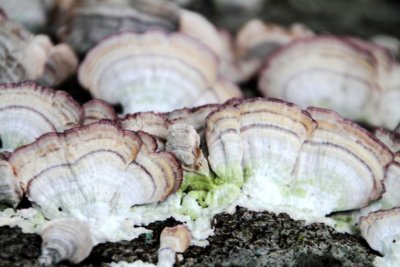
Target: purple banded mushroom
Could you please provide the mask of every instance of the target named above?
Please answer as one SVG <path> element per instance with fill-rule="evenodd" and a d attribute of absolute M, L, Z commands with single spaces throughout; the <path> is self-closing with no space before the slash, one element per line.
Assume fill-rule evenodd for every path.
<path fill-rule="evenodd" d="M 50 86 L 59 84 L 75 71 L 77 67 L 78 61 L 73 51 L 65 44 L 53 45 L 48 37 L 44 35 L 40 35 L 34 36 L 19 26 L 11 22 L 5 18 L 0 18 L 0 35 L 1 39 L 0 62 L 0 83 L 21 82 L 28 80 L 33 80 L 37 81 L 43 85 Z"/>
<path fill-rule="evenodd" d="M 400 206 L 400 197 L 399 193 L 400 187 L 400 138 L 399 134 L 394 132 L 382 129 L 375 129 L 374 134 L 381 141 L 390 149 L 393 154 L 393 160 L 386 165 L 386 169 L 385 178 L 383 184 L 385 190 L 381 197 L 375 201 L 371 203 L 366 207 L 359 210 L 356 210 L 349 214 L 338 214 L 339 222 L 344 215 L 345 221 L 350 222 L 354 226 L 359 224 L 361 216 L 367 216 L 369 213 L 381 210 L 387 210 L 395 208 Z"/>
<path fill-rule="evenodd" d="M 239 204 L 257 209 L 293 209 L 297 211 L 303 211 L 315 217 L 322 217 L 332 212 L 355 209 L 365 207 L 371 201 L 378 199 L 383 193 L 383 181 L 387 164 L 392 161 L 392 154 L 387 147 L 365 130 L 353 123 L 343 119 L 335 112 L 318 108 L 310 108 L 305 111 L 290 103 L 273 99 L 250 99 L 252 100 L 233 101 L 210 114 L 207 119 L 206 134 L 210 167 L 222 181 L 242 186 L 242 199 L 239 199 Z"/>
<path fill-rule="evenodd" d="M 93 245 L 103 242 L 121 240 L 126 231 L 132 231 L 131 226 L 127 229 L 125 224 L 132 206 L 162 201 L 178 189 L 182 181 L 182 169 L 175 156 L 167 152 L 156 152 L 154 147 L 148 139 L 148 135 L 142 139 L 141 135 L 131 131 L 124 130 L 111 121 L 101 121 L 82 127 L 76 127 L 63 133 L 49 133 L 42 136 L 33 143 L 15 150 L 9 157 L 9 162 L 13 169 L 16 177 L 29 200 L 39 209 L 47 219 L 52 220 L 63 218 L 70 218 L 79 221 L 78 226 L 68 224 L 67 229 L 60 229 L 60 236 L 66 235 L 66 239 L 59 244 L 45 246 L 52 250 L 57 249 L 52 254 L 68 255 L 58 258 L 50 256 L 50 262 L 54 264 L 66 257 L 75 262 L 81 261 L 84 257 L 75 258 L 74 254 L 87 255 L 87 242 L 80 242 L 83 236 L 72 232 L 88 227 Z M 65 227 L 65 222 L 61 220 L 52 222 L 52 228 L 56 229 L 60 222 L 61 228 Z M 48 262 L 49 258 L 47 250 L 43 249 L 42 262 Z M 80 227 L 83 223 L 87 227 Z"/>
<path fill-rule="evenodd" d="M 400 263 L 399 251 L 400 237 L 400 208 L 396 208 L 388 210 L 369 213 L 366 217 L 361 217 L 360 222 L 360 226 L 361 234 L 366 240 L 372 249 L 380 252 L 384 257 L 377 257 L 374 262 L 374 266 L 398 266 Z"/>
<path fill-rule="evenodd" d="M 16 84 L 4 84 L 0 85 L 0 134 L 2 150 L 12 150 L 16 147 L 30 143 L 43 134 L 50 132 L 61 132 L 71 128 L 80 124 L 83 114 L 80 105 L 70 96 L 65 92 L 44 88 L 32 82 L 25 82 Z"/>
<path fill-rule="evenodd" d="M 79 79 L 82 85 L 89 90 L 94 97 L 102 99 L 112 104 L 122 104 L 124 114 L 142 111 L 170 111 L 178 108 L 194 106 L 211 103 L 221 103 L 233 97 L 241 96 L 240 90 L 233 84 L 219 77 L 217 58 L 208 48 L 195 40 L 182 34 L 172 34 L 168 35 L 160 32 L 150 32 L 143 34 L 137 34 L 125 32 L 106 39 L 90 51 L 79 69 Z"/>
<path fill-rule="evenodd" d="M 299 39 L 283 47 L 269 57 L 266 65 L 262 71 L 259 80 L 259 88 L 262 94 L 269 97 L 281 98 L 295 103 L 304 108 L 308 106 L 317 106 L 332 109 L 338 112 L 346 118 L 393 129 L 400 120 L 400 109 L 398 104 L 400 100 L 400 67 L 387 50 L 374 44 L 355 38 L 343 38 L 332 36 L 320 36 Z"/>

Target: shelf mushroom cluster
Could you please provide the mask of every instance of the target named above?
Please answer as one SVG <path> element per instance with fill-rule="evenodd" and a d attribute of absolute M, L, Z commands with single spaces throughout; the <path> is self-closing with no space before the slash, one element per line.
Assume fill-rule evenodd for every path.
<path fill-rule="evenodd" d="M 296 103 L 304 108 L 308 106 L 318 106 L 335 110 L 347 118 L 367 123 L 371 125 L 393 129 L 400 120 L 400 65 L 393 58 L 389 52 L 382 47 L 356 38 L 349 38 L 329 36 L 318 36 L 314 37 L 303 38 L 288 44 L 269 57 L 266 64 L 259 78 L 259 89 L 265 96 L 281 98 Z"/>
<path fill-rule="evenodd" d="M 384 48 L 359 39 L 317 35 L 302 25 L 295 24 L 287 28 L 254 20 L 248 22 L 234 38 L 224 31 L 219 31 L 201 15 L 181 8 L 174 3 L 155 0 L 31 1 L 23 4 L 32 6 L 24 17 L 7 16 L 0 10 L 0 104 L 0 203 L 16 208 L 25 195 L 48 221 L 42 228 L 42 254 L 39 260 L 44 266 L 67 260 L 77 264 L 88 256 L 93 246 L 101 242 L 120 240 L 134 228 L 125 224 L 131 221 L 132 207 L 155 203 L 160 206 L 169 204 L 168 197 L 178 199 L 179 208 L 168 210 L 173 215 L 183 215 L 186 221 L 200 219 L 237 205 L 256 210 L 284 211 L 298 218 L 322 218 L 333 213 L 344 217 L 358 228 L 371 247 L 386 256 L 379 262 L 397 261 L 399 217 L 400 133 L 377 128 L 373 135 L 347 118 L 393 129 L 400 122 L 400 66 Z M 191 234 L 187 225 L 163 231 L 159 253 L 160 265 L 173 266 L 176 252 L 183 252 L 190 244 Z M 42 87 L 58 85 L 76 71 L 79 82 L 95 99 L 81 105 L 65 92 Z M 244 82 L 259 73 L 259 88 L 262 94 L 283 99 L 264 98 L 240 99 L 242 93 L 234 82 Z M 47 31 L 66 43 L 54 45 L 46 35 L 34 35 L 12 21 L 18 20 L 35 32 L 51 20 L 54 25 Z M 6 13 L 21 7 L 16 1 L 0 1 L 0 6 Z M 254 11 L 262 1 L 247 1 L 249 11 Z M 123 114 L 118 115 L 110 104 L 121 104 Z M 230 1 L 234 10 L 245 2 Z M 75 53 L 85 56 L 80 67 Z M 229 3 L 217 1 L 220 8 Z"/>

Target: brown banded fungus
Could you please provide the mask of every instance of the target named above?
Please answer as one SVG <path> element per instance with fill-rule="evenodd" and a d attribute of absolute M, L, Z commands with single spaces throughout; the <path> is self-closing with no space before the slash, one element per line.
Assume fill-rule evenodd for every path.
<path fill-rule="evenodd" d="M 114 104 L 121 103 L 124 113 L 132 113 L 140 111 L 170 111 L 174 109 L 210 103 L 219 103 L 233 97 L 241 96 L 240 90 L 233 84 L 219 77 L 217 58 L 208 48 L 195 40 L 182 34 L 172 34 L 168 35 L 160 32 L 150 32 L 143 34 L 137 34 L 125 32 L 106 39 L 91 50 L 80 67 L 79 72 L 79 79 L 82 85 L 90 91 L 93 96 Z"/>
<path fill-rule="evenodd" d="M 374 44 L 355 38 L 343 38 L 332 36 L 320 36 L 300 39 L 289 44 L 270 56 L 265 67 L 261 73 L 259 80 L 259 88 L 264 96 L 281 98 L 296 103 L 302 107 L 317 106 L 335 110 L 346 118 L 393 129 L 400 120 L 400 109 L 398 104 L 400 100 L 400 66 L 393 58 L 387 50 Z"/>
<path fill-rule="evenodd" d="M 82 117 L 82 108 L 68 94 L 62 91 L 56 91 L 51 89 L 43 88 L 32 82 L 25 82 L 16 84 L 4 84 L 0 85 L 0 136 L 3 150 L 12 150 L 16 147 L 30 143 L 43 134 L 50 132 L 61 132 L 71 128 L 80 124 Z"/>
<path fill-rule="evenodd" d="M 257 210 L 264 209 L 306 212 L 306 216 L 322 217 L 335 211 L 348 210 L 364 207 L 371 201 L 379 198 L 383 192 L 382 182 L 385 175 L 385 167 L 392 159 L 392 155 L 388 148 L 367 132 L 352 122 L 343 119 L 335 112 L 317 108 L 310 108 L 305 111 L 290 103 L 272 99 L 253 99 L 241 101 L 233 101 L 210 114 L 207 120 L 206 137 L 209 154 L 208 160 L 212 169 L 223 182 L 239 185 L 243 184 L 242 193 L 237 204 Z"/>
<path fill-rule="evenodd" d="M 59 84 L 75 71 L 77 67 L 78 61 L 74 53 L 67 45 L 63 44 L 53 45 L 47 35 L 40 35 L 34 36 L 19 26 L 11 22 L 5 18 L 0 18 L 0 35 L 1 39 L 0 60 L 0 83 L 21 82 L 28 80 L 34 80 L 39 82 L 43 85 L 50 86 Z"/>
<path fill-rule="evenodd" d="M 43 214 L 46 218 L 51 220 L 68 217 L 78 220 L 89 227 L 93 244 L 108 241 L 116 241 L 126 237 L 134 230 L 131 225 L 126 225 L 129 215 L 130 208 L 135 205 L 140 205 L 164 200 L 178 189 L 182 181 L 182 169 L 176 158 L 168 152 L 155 152 L 155 146 L 148 139 L 148 135 L 142 140 L 141 134 L 124 130 L 111 121 L 102 121 L 81 127 L 77 127 L 63 133 L 50 133 L 42 136 L 32 144 L 19 148 L 11 154 L 9 161 L 22 188 L 28 198 Z M 71 240 L 74 235 L 69 232 Z"/>

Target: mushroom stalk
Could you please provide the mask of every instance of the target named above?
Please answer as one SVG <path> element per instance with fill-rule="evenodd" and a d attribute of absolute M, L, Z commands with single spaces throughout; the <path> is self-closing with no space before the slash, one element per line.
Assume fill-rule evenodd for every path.
<path fill-rule="evenodd" d="M 185 251 L 190 245 L 191 241 L 191 235 L 190 231 L 186 225 L 180 225 L 173 227 L 166 227 L 162 232 L 160 238 L 160 247 L 158 251 L 158 260 L 157 267 L 170 267 L 174 266 L 176 258 L 176 253 L 181 253 Z"/>

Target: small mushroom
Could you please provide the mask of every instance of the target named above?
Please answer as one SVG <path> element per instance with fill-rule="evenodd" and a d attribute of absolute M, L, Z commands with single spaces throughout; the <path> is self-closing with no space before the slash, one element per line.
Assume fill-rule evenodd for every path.
<path fill-rule="evenodd" d="M 79 79 L 82 85 L 89 90 L 94 97 L 99 98 L 114 104 L 120 103 L 123 108 L 123 113 L 131 113 L 145 111 L 165 112 L 184 107 L 192 107 L 197 105 L 222 102 L 230 98 L 241 96 L 240 90 L 233 84 L 219 77 L 217 58 L 208 48 L 195 40 L 182 34 L 172 34 L 168 35 L 160 32 L 150 32 L 143 34 L 137 34 L 126 32 L 107 38 L 90 51 L 79 69 Z"/>
<path fill-rule="evenodd" d="M 76 70 L 78 64 L 78 60 L 72 50 L 64 44 L 53 45 L 48 37 L 44 35 L 40 35 L 34 36 L 19 26 L 11 22 L 5 18 L 0 18 L 1 54 L 0 59 L 0 67 L 4 70 L 0 72 L 0 83 L 20 82 L 28 80 L 40 81 L 44 86 L 50 86 L 59 84 Z"/>
<path fill-rule="evenodd" d="M 190 246 L 191 242 L 191 233 L 186 225 L 178 225 L 174 227 L 167 227 L 162 230 L 160 237 L 160 247 L 158 251 L 158 260 L 157 267 L 170 267 L 174 266 L 176 259 L 176 253 L 182 253 Z"/>
<path fill-rule="evenodd" d="M 90 253 L 94 245 L 93 244 L 89 227 L 78 220 L 69 218 L 59 218 L 61 219 L 52 220 L 43 226 L 41 236 L 43 241 L 42 242 L 41 255 L 39 258 L 39 263 L 43 266 L 52 266 L 64 260 L 68 260 L 73 263 L 78 263 L 85 259 Z"/>
<path fill-rule="evenodd" d="M 308 106 L 317 106 L 335 110 L 346 118 L 363 122 L 375 126 L 387 127 L 392 130 L 400 120 L 400 109 L 398 104 L 400 100 L 399 80 L 400 66 L 393 58 L 387 50 L 374 44 L 360 39 L 331 36 L 318 36 L 314 37 L 302 38 L 286 45 L 270 56 L 259 78 L 259 88 L 262 94 L 269 97 L 281 98 L 295 103 L 304 108 Z"/>
<path fill-rule="evenodd" d="M 57 91 L 50 89 L 44 88 L 32 82 L 25 82 L 16 84 L 4 84 L 0 85 L 0 134 L 2 150 L 12 150 L 17 147 L 32 142 L 41 135 L 48 132 L 61 132 L 71 128 L 80 124 L 82 116 L 82 110 L 78 103 L 73 100 L 73 98 L 63 91 Z"/>

